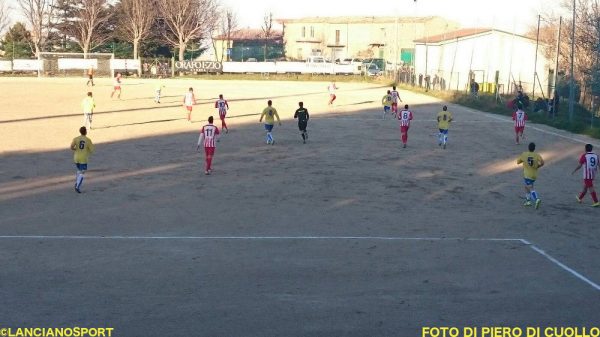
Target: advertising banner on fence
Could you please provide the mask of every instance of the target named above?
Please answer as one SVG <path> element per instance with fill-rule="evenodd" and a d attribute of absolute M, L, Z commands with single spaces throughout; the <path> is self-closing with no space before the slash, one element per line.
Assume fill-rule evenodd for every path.
<path fill-rule="evenodd" d="M 13 70 L 20 71 L 37 71 L 42 69 L 42 61 L 40 60 L 18 59 L 14 59 L 16 60 L 13 60 Z"/>
<path fill-rule="evenodd" d="M 175 67 L 176 71 L 202 72 L 222 72 L 223 67 L 221 62 L 211 61 L 175 61 Z"/>
<path fill-rule="evenodd" d="M 10 61 L 0 61 L 0 71 L 12 71 L 12 62 Z"/>
<path fill-rule="evenodd" d="M 98 69 L 98 59 L 72 59 L 66 58 L 64 59 L 58 59 L 58 69 L 62 70 L 81 69 L 88 69 L 91 67 Z"/>
<path fill-rule="evenodd" d="M 111 59 L 110 62 L 111 69 L 116 70 L 134 70 L 139 71 L 141 68 L 141 63 L 139 59 L 138 60 L 132 59 Z"/>

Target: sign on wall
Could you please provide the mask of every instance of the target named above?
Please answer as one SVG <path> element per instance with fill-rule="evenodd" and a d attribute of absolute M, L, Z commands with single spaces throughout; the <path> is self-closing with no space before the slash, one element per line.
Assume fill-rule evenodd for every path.
<path fill-rule="evenodd" d="M 221 62 L 211 61 L 175 61 L 175 69 L 178 71 L 183 71 L 204 72 L 222 72 L 223 67 Z"/>

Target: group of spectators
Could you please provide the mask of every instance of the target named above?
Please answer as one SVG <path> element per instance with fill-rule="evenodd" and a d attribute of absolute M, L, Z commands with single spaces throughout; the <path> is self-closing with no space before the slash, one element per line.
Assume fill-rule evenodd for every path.
<path fill-rule="evenodd" d="M 142 77 L 157 77 L 159 76 L 166 77 L 170 75 L 170 67 L 168 62 L 162 62 L 156 61 L 152 63 L 144 62 L 142 65 Z"/>
<path fill-rule="evenodd" d="M 432 77 L 428 74 L 424 75 L 421 73 L 417 76 L 414 70 L 407 66 L 402 66 L 398 71 L 398 79 L 400 83 L 409 84 L 414 87 L 418 85 L 419 88 L 423 88 L 428 91 L 429 90 L 447 90 L 447 85 L 446 80 L 436 74 Z"/>

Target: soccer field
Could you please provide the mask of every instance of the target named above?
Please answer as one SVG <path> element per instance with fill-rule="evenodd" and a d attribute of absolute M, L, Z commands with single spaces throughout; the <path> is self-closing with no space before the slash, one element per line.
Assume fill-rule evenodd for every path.
<path fill-rule="evenodd" d="M 125 78 L 121 100 L 110 99 L 111 80 L 99 78 L 93 90 L 96 105 L 90 137 L 96 145 L 81 193 L 74 192 L 75 169 L 69 145 L 82 123 L 81 101 L 87 92 L 86 79 L 0 78 L 0 299 L 0 327 L 113 327 L 115 336 L 420 336 L 424 326 L 597 326 L 600 309 L 600 210 L 590 207 L 589 195 L 582 206 L 574 198 L 581 188 L 581 172 L 570 175 L 587 141 L 600 148 L 598 142 L 540 125 L 527 124 L 525 144 L 515 146 L 512 122 L 507 118 L 449 104 L 454 117 L 447 150 L 438 147 L 435 117 L 443 103 L 427 96 L 401 91 L 401 99 L 415 112 L 406 149 L 402 149 L 397 121 L 381 119 L 381 99 L 388 88 L 372 84 L 338 83 L 338 100 L 329 108 L 326 82 L 166 80 L 161 104 L 154 103 L 154 81 Z M 204 176 L 204 154 L 195 151 L 199 131 L 209 115 L 218 116 L 214 103 L 220 93 L 229 101 L 229 133 L 221 136 L 213 162 L 213 175 Z M 535 186 L 543 201 L 540 210 L 523 207 L 522 171 L 515 160 L 532 140 L 546 161 Z M 274 129 L 275 145 L 266 145 L 259 115 L 270 98 L 284 123 Z M 293 114 L 300 100 L 311 114 L 308 143 L 303 145 Z M 188 87 L 193 87 L 198 102 L 188 123 L 182 101 Z"/>

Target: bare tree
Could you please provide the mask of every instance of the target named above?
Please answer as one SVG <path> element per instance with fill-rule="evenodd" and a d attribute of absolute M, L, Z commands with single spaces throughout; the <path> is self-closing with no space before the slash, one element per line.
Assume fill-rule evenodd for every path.
<path fill-rule="evenodd" d="M 262 29 L 265 42 L 264 43 L 264 60 L 265 62 L 267 58 L 268 46 L 269 41 L 273 33 L 273 12 L 269 12 L 264 15 Z"/>
<path fill-rule="evenodd" d="M 9 9 L 7 5 L 6 4 L 5 0 L 0 0 L 0 33 L 2 33 L 8 26 L 10 22 L 8 15 Z"/>
<path fill-rule="evenodd" d="M 149 36 L 156 14 L 156 9 L 153 3 L 146 0 L 121 0 L 120 4 L 118 33 L 127 40 L 132 42 L 133 46 L 133 58 L 136 59 L 139 57 L 139 48 L 140 42 Z"/>
<path fill-rule="evenodd" d="M 31 37 L 34 48 L 35 55 L 37 56 L 42 50 L 49 39 L 53 26 L 55 18 L 55 0 L 18 0 L 19 5 L 24 16 L 31 29 Z"/>
<path fill-rule="evenodd" d="M 215 30 L 216 23 L 218 22 L 218 8 L 216 0 L 157 0 L 159 10 L 162 16 L 164 24 L 164 39 L 171 45 L 179 50 L 178 60 L 183 61 L 184 57 L 184 53 L 189 43 L 193 40 L 201 40 Z"/>
<path fill-rule="evenodd" d="M 58 7 L 62 13 L 62 21 L 59 28 L 67 35 L 73 38 L 83 51 L 85 59 L 87 55 L 93 48 L 106 41 L 111 36 L 106 32 L 108 29 L 107 24 L 114 12 L 107 0 L 58 0 Z"/>

